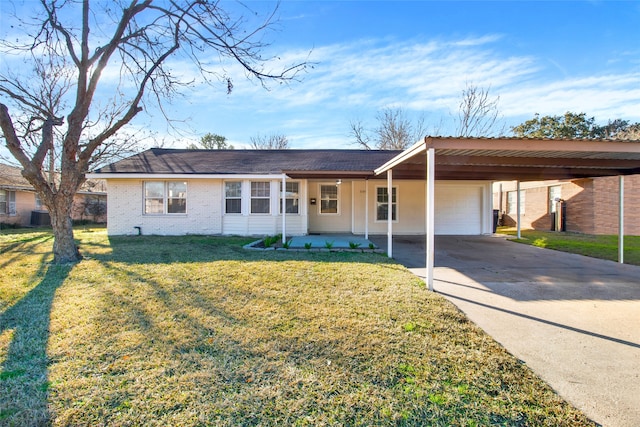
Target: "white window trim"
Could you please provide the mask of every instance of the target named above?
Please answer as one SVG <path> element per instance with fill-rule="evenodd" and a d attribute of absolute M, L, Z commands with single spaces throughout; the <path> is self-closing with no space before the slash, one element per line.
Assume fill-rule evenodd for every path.
<path fill-rule="evenodd" d="M 517 201 L 518 199 L 517 194 L 517 190 L 507 191 L 507 215 L 517 215 Z M 520 190 L 520 215 L 524 215 L 526 211 L 525 209 L 526 203 L 526 190 Z M 509 202 L 509 195 L 513 193 L 513 202 Z"/>
<path fill-rule="evenodd" d="M 9 216 L 9 217 L 13 216 L 17 216 L 17 205 L 16 198 L 17 196 L 15 191 L 11 190 L 0 190 L 4 192 L 5 196 L 5 202 L 6 208 L 0 211 L 0 215 Z"/>
<path fill-rule="evenodd" d="M 378 189 L 382 188 L 386 189 L 389 187 L 382 185 L 375 187 L 374 211 L 375 218 L 374 223 L 386 223 L 389 221 L 386 219 L 378 219 Z M 391 221 L 394 223 L 398 223 L 399 219 L 399 190 L 397 186 L 392 186 L 392 192 L 395 188 L 396 196 L 396 200 L 395 204 L 396 208 L 396 219 Z"/>
<path fill-rule="evenodd" d="M 249 215 L 256 216 L 266 216 L 271 215 L 273 198 L 272 193 L 273 193 L 272 188 L 272 181 L 258 180 L 251 180 L 249 183 Z M 266 183 L 269 190 L 269 197 L 259 196 L 253 196 L 252 191 L 252 183 Z M 259 212 L 255 213 L 251 211 L 252 206 L 252 202 L 254 199 L 259 200 L 268 200 L 268 212 Z"/>
<path fill-rule="evenodd" d="M 46 210 L 46 208 L 41 199 L 37 193 L 34 193 L 35 199 L 35 209 L 38 210 Z"/>
<path fill-rule="evenodd" d="M 322 182 L 318 184 L 317 211 L 319 216 L 337 216 L 341 214 L 341 205 L 340 201 L 341 197 L 341 186 L 343 185 L 338 185 L 334 182 Z M 322 186 L 333 186 L 337 187 L 337 207 L 335 213 L 326 213 L 322 212 Z"/>
<path fill-rule="evenodd" d="M 302 200 L 301 193 L 301 181 L 286 181 L 286 184 L 292 184 L 294 183 L 298 185 L 298 193 L 297 191 L 298 196 L 296 198 L 284 196 L 286 200 L 298 200 L 297 206 L 299 211 L 295 213 L 285 212 L 287 216 L 297 216 L 301 215 L 302 206 L 300 201 Z M 280 181 L 278 187 L 278 203 L 279 207 L 277 211 L 282 215 L 282 181 Z M 285 194 L 286 192 L 286 185 L 285 186 Z"/>
<path fill-rule="evenodd" d="M 152 216 L 159 217 L 170 216 L 174 217 L 179 216 L 187 216 L 188 212 L 188 182 L 180 180 L 145 180 L 142 184 L 142 211 L 144 216 Z M 163 183 L 163 213 L 147 213 L 146 210 L 146 184 L 152 182 L 159 182 Z M 173 213 L 168 213 L 168 202 L 170 198 L 168 194 L 168 183 L 171 182 L 184 183 L 186 187 L 184 201 L 185 199 L 185 212 Z M 173 199 L 183 199 L 174 197 Z"/>
<path fill-rule="evenodd" d="M 242 180 L 224 180 L 222 187 L 222 214 L 232 216 L 242 216 L 244 212 L 244 208 L 243 195 L 245 194 L 246 190 Z M 239 212 L 226 213 L 226 200 L 229 199 L 237 200 L 237 197 L 226 198 L 226 183 L 240 183 L 240 197 L 239 197 L 241 207 Z"/>

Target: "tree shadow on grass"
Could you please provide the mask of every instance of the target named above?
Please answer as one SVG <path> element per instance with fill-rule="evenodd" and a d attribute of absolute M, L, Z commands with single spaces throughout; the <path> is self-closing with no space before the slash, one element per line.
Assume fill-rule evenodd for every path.
<path fill-rule="evenodd" d="M 56 291 L 62 284 L 72 269 L 74 265 L 50 265 L 39 284 L 12 306 L 0 314 L 0 425 L 39 426 L 50 424 L 50 416 L 47 403 L 49 383 L 48 378 L 48 368 L 47 345 L 49 337 L 50 316 L 53 301 Z"/>

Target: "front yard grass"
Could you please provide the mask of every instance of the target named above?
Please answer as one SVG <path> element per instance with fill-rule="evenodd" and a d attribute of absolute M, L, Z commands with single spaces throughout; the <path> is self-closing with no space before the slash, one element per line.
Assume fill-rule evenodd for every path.
<path fill-rule="evenodd" d="M 73 266 L 50 266 L 52 235 L 46 231 L 0 234 L 0 425 L 23 426 L 38 425 L 277 426 L 579 426 L 594 425 L 442 297 L 426 290 L 423 283 L 403 267 L 379 254 L 364 253 L 250 252 L 240 248 L 252 239 L 195 236 L 173 237 L 148 236 L 107 238 L 105 230 L 76 232 L 85 260 Z"/>
<path fill-rule="evenodd" d="M 592 257 L 614 261 L 618 261 L 618 236 L 606 235 L 590 235 L 578 233 L 542 231 L 534 230 L 521 230 L 521 239 L 513 239 L 514 241 L 550 249 L 573 253 Z M 629 264 L 640 265 L 640 236 L 624 236 L 624 262 Z M 507 234 L 513 236 L 517 235 L 516 229 L 512 227 L 500 227 L 497 233 Z"/>

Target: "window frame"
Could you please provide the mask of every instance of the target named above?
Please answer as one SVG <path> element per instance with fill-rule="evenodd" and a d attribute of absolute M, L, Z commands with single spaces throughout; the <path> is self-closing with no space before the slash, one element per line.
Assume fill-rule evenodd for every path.
<path fill-rule="evenodd" d="M 319 183 L 318 186 L 319 201 L 318 206 L 318 215 L 340 215 L 340 185 L 334 182 L 334 183 L 327 182 L 325 183 Z M 336 198 L 323 198 L 323 193 L 322 191 L 323 187 L 336 187 Z M 333 201 L 334 199 L 336 202 L 336 212 L 323 212 L 323 203 L 326 201 Z"/>
<path fill-rule="evenodd" d="M 243 193 L 243 182 L 238 180 L 230 180 L 224 181 L 223 190 L 223 209 L 224 215 L 243 215 L 243 203 L 242 199 Z M 227 212 L 227 200 L 235 200 L 239 201 L 239 208 L 240 208 L 238 212 Z M 238 184 L 239 196 L 228 196 L 227 189 L 227 184 Z"/>
<path fill-rule="evenodd" d="M 17 216 L 16 196 L 16 192 L 11 190 L 0 189 L 3 194 L 4 201 L 0 202 L 2 204 L 4 204 L 4 208 L 0 209 L 0 215 L 13 216 Z"/>
<path fill-rule="evenodd" d="M 300 215 L 300 181 L 285 181 L 285 206 L 287 215 Z M 279 196 L 278 200 L 279 210 L 280 214 L 282 214 L 282 181 L 280 181 L 279 186 Z M 295 207 L 296 211 L 294 212 L 289 212 L 288 208 L 289 206 L 287 202 L 290 200 L 292 201 L 291 207 Z M 292 189 L 290 192 L 287 187 L 289 184 L 294 185 L 294 183 L 297 187 L 295 193 Z M 295 194 L 295 197 L 289 197 L 289 194 Z"/>
<path fill-rule="evenodd" d="M 387 222 L 389 217 L 382 219 L 379 216 L 380 212 L 379 210 L 383 205 L 387 205 L 387 217 L 389 212 L 388 207 L 388 186 L 376 186 L 376 201 L 375 199 L 376 207 L 376 217 L 375 222 Z M 398 187 L 394 186 L 392 188 L 392 199 L 391 203 L 392 209 L 392 222 L 398 222 L 399 215 L 398 212 Z M 387 202 L 381 202 L 379 198 L 381 194 L 379 192 L 380 190 L 384 190 L 387 197 Z M 395 201 L 392 200 L 395 199 Z"/>
<path fill-rule="evenodd" d="M 517 190 L 507 191 L 507 215 L 517 215 Z M 526 203 L 526 190 L 520 190 L 520 214 L 524 215 L 526 211 L 525 209 Z"/>
<path fill-rule="evenodd" d="M 252 215 L 271 215 L 271 181 L 259 181 L 250 181 L 249 202 L 249 213 Z M 254 212 L 254 201 L 266 201 L 266 212 L 262 211 L 258 212 Z M 264 184 L 259 188 L 255 189 L 264 191 L 266 189 L 267 196 L 263 195 L 265 194 L 254 195 L 254 184 Z"/>
<path fill-rule="evenodd" d="M 9 211 L 8 206 L 9 208 L 9 198 L 8 196 L 9 192 L 8 190 L 0 189 L 0 215 L 8 215 Z"/>
<path fill-rule="evenodd" d="M 188 199 L 188 182 L 179 180 L 165 180 L 161 181 L 157 180 L 151 180 L 147 181 L 143 181 L 143 215 L 148 216 L 182 216 L 187 215 L 188 211 L 187 201 Z M 162 198 L 155 195 L 147 196 L 147 184 L 162 184 Z M 162 200 L 162 212 L 148 212 L 148 200 Z M 170 184 L 184 184 L 184 196 L 171 196 L 170 191 Z M 169 212 L 173 204 L 172 201 L 178 201 L 180 200 L 184 200 L 184 211 L 178 212 Z"/>
<path fill-rule="evenodd" d="M 35 199 L 35 209 L 38 210 L 46 210 L 46 207 L 42 201 L 42 200 L 38 194 L 39 193 L 34 193 Z"/>

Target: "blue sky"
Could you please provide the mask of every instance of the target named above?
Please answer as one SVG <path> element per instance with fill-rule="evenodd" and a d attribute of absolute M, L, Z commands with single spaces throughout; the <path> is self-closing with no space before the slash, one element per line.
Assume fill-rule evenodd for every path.
<path fill-rule="evenodd" d="M 376 113 L 385 108 L 403 108 L 409 117 L 424 116 L 429 132 L 450 135 L 455 129 L 454 121 L 463 89 L 469 84 L 488 89 L 492 98 L 500 97 L 498 105 L 504 124 L 509 127 L 533 117 L 535 113 L 554 115 L 568 111 L 584 112 L 602 122 L 617 118 L 640 122 L 640 1 L 587 1 L 406 1 L 285 1 L 280 4 L 278 32 L 269 34 L 273 53 L 292 60 L 309 58 L 316 65 L 301 76 L 303 81 L 283 86 L 273 85 L 270 91 L 236 77 L 234 93 L 227 96 L 221 88 L 209 88 L 193 97 L 176 111 L 189 112 L 189 125 L 198 133 L 214 132 L 225 136 L 238 148 L 246 144 L 252 135 L 278 133 L 287 135 L 293 148 L 328 148 L 355 147 L 349 133 L 349 121 L 360 120 L 370 128 L 377 126 Z M 272 5 L 264 2 L 248 2 L 258 10 Z"/>
<path fill-rule="evenodd" d="M 285 85 L 272 84 L 267 91 L 257 83 L 245 79 L 241 70 L 228 63 L 225 68 L 234 78 L 234 91 L 228 96 L 224 85 L 197 85 L 165 108 L 182 132 L 170 132 L 160 113 L 152 109 L 140 114 L 132 123 L 133 128 L 155 130 L 156 143 L 178 148 L 196 141 L 207 132 L 223 135 L 237 148 L 247 147 L 252 135 L 286 134 L 292 148 L 357 148 L 350 134 L 349 121 L 360 120 L 366 127 L 376 127 L 376 113 L 385 108 L 402 108 L 410 118 L 424 117 L 428 133 L 450 136 L 455 128 L 454 121 L 463 90 L 468 84 L 489 89 L 491 98 L 497 98 L 502 122 L 506 128 L 521 123 L 537 114 L 556 115 L 569 111 L 586 113 L 602 123 L 615 117 L 640 122 L 640 1 L 284 1 L 279 6 L 277 30 L 265 35 L 271 46 L 264 54 L 278 56 L 283 63 L 308 60 L 315 65 L 299 76 L 302 80 Z M 272 9 L 274 2 L 248 0 L 245 4 L 259 12 Z M 175 61 L 175 71 L 188 75 L 194 71 Z"/>

